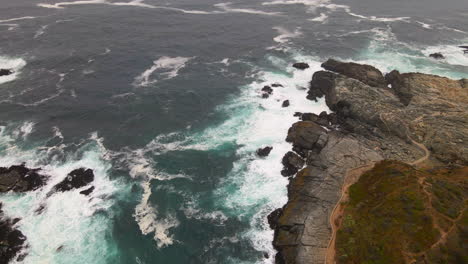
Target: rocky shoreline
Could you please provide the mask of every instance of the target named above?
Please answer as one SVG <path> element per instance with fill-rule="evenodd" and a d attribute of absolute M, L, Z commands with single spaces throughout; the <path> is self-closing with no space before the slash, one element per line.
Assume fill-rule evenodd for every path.
<path fill-rule="evenodd" d="M 324 96 L 327 106 L 335 113 L 318 115 L 297 113 L 301 120 L 292 125 L 288 132 L 286 139 L 294 148 L 283 157 L 284 168 L 282 175 L 291 176 L 288 188 L 288 202 L 284 207 L 271 213 L 268 218 L 269 224 L 275 231 L 273 246 L 278 252 L 275 259 L 276 263 L 333 263 L 326 260 L 332 233 L 330 216 L 341 197 L 343 184 L 349 183 L 348 173 L 355 168 L 371 168 L 375 162 L 385 160 L 395 160 L 427 168 L 440 167 L 459 167 L 468 165 L 468 79 L 455 80 L 433 75 L 418 73 L 401 73 L 393 71 L 384 76 L 380 71 L 373 66 L 342 62 L 330 59 L 321 66 L 328 71 L 318 71 L 313 75 L 307 97 L 310 101 Z"/>
<path fill-rule="evenodd" d="M 50 177 L 41 173 L 41 169 L 37 168 L 33 169 L 26 167 L 24 164 L 11 166 L 10 168 L 0 167 L 0 193 L 12 192 L 17 193 L 23 193 L 37 190 L 45 186 Z M 21 251 L 27 246 L 27 237 L 15 225 L 22 220 L 19 218 L 12 219 L 2 211 L 2 205 L 0 202 L 0 264 L 5 264 L 16 258 L 16 261 L 20 262 L 27 255 Z M 70 172 L 62 181 L 55 185 L 47 195 L 49 197 L 57 192 L 64 192 L 87 187 L 80 191 L 81 195 L 88 195 L 94 190 L 94 186 L 86 187 L 93 182 L 94 178 L 93 169 L 78 168 Z M 45 205 L 41 205 L 34 213 L 40 214 L 47 209 Z"/>

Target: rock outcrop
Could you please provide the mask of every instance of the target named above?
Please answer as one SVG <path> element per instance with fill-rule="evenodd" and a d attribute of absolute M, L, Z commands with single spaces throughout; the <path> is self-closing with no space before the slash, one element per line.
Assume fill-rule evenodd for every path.
<path fill-rule="evenodd" d="M 81 168 L 74 170 L 68 174 L 66 178 L 64 180 L 53 187 L 53 191 L 57 192 L 63 192 L 68 191 L 73 189 L 77 189 L 85 186 L 92 182 L 94 179 L 94 175 L 93 170 L 89 169 Z"/>
<path fill-rule="evenodd" d="M 307 63 L 299 62 L 296 63 L 295 64 L 294 62 L 293 67 L 297 69 L 304 70 L 310 67 Z"/>
<path fill-rule="evenodd" d="M 293 150 L 306 161 L 305 167 L 292 177 L 288 186 L 288 203 L 271 218 L 275 229 L 274 246 L 278 251 L 276 258 L 277 263 L 325 263 L 327 251 L 332 233 L 330 222 L 330 215 L 341 196 L 343 184 L 349 181 L 349 175 L 382 160 L 397 160 L 420 166 L 467 166 L 468 159 L 468 80 L 455 80 L 427 74 L 391 72 L 384 78 L 381 72 L 372 66 L 330 60 L 323 65 L 328 71 L 318 71 L 313 76 L 307 98 L 313 100 L 324 95 L 327 106 L 336 113 L 326 115 L 301 114 L 302 121 L 294 123 L 288 132 L 287 141 L 293 143 Z M 325 120 L 329 123 L 327 129 L 323 128 Z"/>
<path fill-rule="evenodd" d="M 15 228 L 15 224 L 21 219 L 11 219 L 5 216 L 2 210 L 2 205 L 0 202 L 0 264 L 7 264 L 16 257 L 18 261 L 21 261 L 22 256 L 17 254 L 21 251 L 25 242 L 26 238 L 19 230 Z"/>
<path fill-rule="evenodd" d="M 9 75 L 13 73 L 13 71 L 8 69 L 0 69 L 0 76 L 5 76 Z"/>
<path fill-rule="evenodd" d="M 266 147 L 257 149 L 256 154 L 260 157 L 264 157 L 268 156 L 273 148 L 274 147 L 268 146 Z"/>
<path fill-rule="evenodd" d="M 16 166 L 12 166 L 8 168 L 0 167 L 0 193 L 3 192 L 13 191 L 14 192 L 25 192 L 34 190 L 42 187 L 45 183 L 48 177 L 44 175 L 39 174 L 40 169 L 32 169 L 28 168 L 24 165 L 18 165 Z"/>
<path fill-rule="evenodd" d="M 437 53 L 433 53 L 428 56 L 435 59 L 445 59 L 444 55 L 442 53 L 438 52 Z"/>

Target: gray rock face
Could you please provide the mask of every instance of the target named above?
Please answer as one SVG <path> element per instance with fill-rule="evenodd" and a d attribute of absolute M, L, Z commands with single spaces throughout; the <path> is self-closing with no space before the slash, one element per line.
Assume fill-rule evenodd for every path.
<path fill-rule="evenodd" d="M 327 134 L 325 129 L 319 125 L 313 122 L 307 121 L 298 121 L 289 129 L 286 141 L 294 144 L 292 145 L 300 148 L 309 150 L 313 149 L 316 144 L 323 144 L 323 141 L 326 141 Z"/>
<path fill-rule="evenodd" d="M 291 176 L 295 174 L 304 166 L 305 162 L 300 156 L 291 151 L 290 151 L 285 154 L 285 155 L 282 160 L 282 163 L 284 167 L 281 173 L 284 176 Z"/>
<path fill-rule="evenodd" d="M 0 167 L 0 192 L 6 192 L 10 191 L 19 192 L 25 192 L 37 189 L 44 185 L 48 177 L 44 175 L 39 174 L 40 169 L 30 169 L 22 165 L 17 166 L 12 166 L 8 168 Z"/>
<path fill-rule="evenodd" d="M 371 86 L 378 87 L 382 87 L 386 86 L 386 82 L 380 70 L 372 66 L 368 65 L 364 65 L 350 62 L 348 63 L 338 61 L 336 60 L 330 59 L 321 65 L 322 67 L 327 70 L 342 74 L 342 75 L 359 80 L 364 83 Z"/>
<path fill-rule="evenodd" d="M 329 217 L 341 194 L 341 189 L 348 171 L 384 159 L 398 160 L 410 163 L 427 156 L 426 150 L 430 152 L 426 162 L 434 164 L 468 165 L 468 84 L 468 80 L 452 80 L 438 76 L 416 73 L 399 73 L 395 71 L 387 75 L 387 81 L 393 85 L 391 89 L 382 84 L 382 78 L 377 71 L 371 83 L 348 72 L 358 72 L 362 69 L 373 71 L 371 66 L 347 64 L 355 70 L 337 68 L 333 61 L 331 68 L 344 74 L 321 71 L 314 73 L 308 94 L 310 100 L 324 95 L 327 105 L 336 113 L 325 116 L 310 115 L 310 121 L 301 121 L 293 124 L 288 132 L 287 141 L 292 143 L 294 150 L 302 150 L 301 156 L 306 157 L 306 167 L 298 172 L 290 181 L 288 188 L 288 203 L 279 211 L 275 225 L 274 247 L 279 251 L 276 257 L 277 263 L 325 263 L 325 256 L 331 233 Z M 321 119 L 333 120 L 336 126 L 330 126 L 328 132 L 315 122 Z"/>

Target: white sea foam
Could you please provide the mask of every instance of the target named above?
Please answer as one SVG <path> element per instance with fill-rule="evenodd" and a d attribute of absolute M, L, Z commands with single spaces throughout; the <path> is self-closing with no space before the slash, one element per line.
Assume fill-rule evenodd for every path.
<path fill-rule="evenodd" d="M 453 65 L 459 65 L 468 67 L 468 56 L 464 54 L 463 49 L 462 49 L 456 45 L 439 45 L 435 46 L 430 46 L 422 50 L 422 52 L 427 58 L 430 54 L 439 52 L 442 53 L 445 58 L 440 61 Z M 468 78 L 468 74 L 467 72 L 467 76 Z"/>
<path fill-rule="evenodd" d="M 3 204 L 3 209 L 8 216 L 21 218 L 16 227 L 27 237 L 25 250 L 26 258 L 20 263 L 104 263 L 115 251 L 116 246 L 109 239 L 112 235 L 112 211 L 108 210 L 115 202 L 111 197 L 119 187 L 118 183 L 109 179 L 108 172 L 110 165 L 104 156 L 106 150 L 91 139 L 77 152 L 68 154 L 67 161 L 51 159 L 48 155 L 49 147 L 38 147 L 34 150 L 26 150 L 16 147 L 21 138 L 17 139 L 8 134 L 6 128 L 0 128 L 0 165 L 5 166 L 15 165 L 25 162 L 27 166 L 32 168 L 39 167 L 43 169 L 40 173 L 50 176 L 45 187 L 23 194 L 9 193 L 0 195 L 0 200 Z M 50 196 L 47 195 L 55 184 L 63 180 L 71 170 L 84 167 L 93 169 L 95 177 L 92 184 L 95 188 L 88 197 L 78 193 L 89 186 L 65 192 L 57 192 Z M 63 137 L 57 127 L 54 136 Z M 40 207 L 44 207 L 41 213 L 36 212 Z M 106 214 L 98 214 L 98 212 L 106 212 Z"/>
<path fill-rule="evenodd" d="M 13 135 L 17 138 L 21 137 L 21 138 L 25 139 L 27 138 L 29 134 L 31 134 L 34 128 L 35 123 L 30 121 L 26 121 L 17 129 L 13 132 Z"/>
<path fill-rule="evenodd" d="M 310 21 L 319 22 L 323 22 L 327 20 L 328 16 L 326 13 L 320 13 L 320 15 L 314 18 L 308 20 Z"/>
<path fill-rule="evenodd" d="M 37 17 L 29 16 L 25 16 L 23 17 L 14 18 L 8 19 L 0 20 L 0 23 L 10 22 L 24 20 L 29 20 L 34 19 Z"/>
<path fill-rule="evenodd" d="M 20 73 L 20 70 L 26 65 L 26 61 L 24 59 L 20 58 L 12 58 L 8 57 L 0 56 L 0 69 L 9 69 L 13 71 L 13 73 L 9 75 L 3 76 L 0 77 L 0 85 L 4 83 L 12 81 L 17 78 Z"/>
<path fill-rule="evenodd" d="M 48 25 L 43 25 L 45 26 L 41 26 L 36 32 L 34 36 L 34 40 L 35 39 L 39 37 L 44 34 L 46 29 L 48 28 Z"/>
<path fill-rule="evenodd" d="M 285 43 L 289 41 L 289 39 L 296 38 L 302 35 L 302 33 L 300 30 L 300 28 L 297 28 L 293 31 L 289 31 L 289 30 L 282 27 L 273 27 L 273 29 L 277 30 L 280 35 L 276 36 L 273 40 L 276 42 L 281 43 Z"/>
<path fill-rule="evenodd" d="M 171 79 L 177 76 L 180 69 L 184 68 L 187 62 L 193 58 L 185 57 L 170 57 L 164 56 L 154 61 L 152 66 L 141 74 L 135 78 L 134 84 L 137 86 L 148 86 L 157 82 L 163 80 Z M 160 77 L 151 79 L 151 77 L 155 71 L 158 71 Z"/>
<path fill-rule="evenodd" d="M 232 3 L 231 2 L 228 2 L 224 3 L 220 3 L 213 5 L 216 7 L 228 13 L 238 13 L 255 14 L 272 16 L 276 16 L 281 14 L 282 13 L 276 12 L 268 12 L 260 10 L 255 9 L 241 8 L 237 8 L 231 7 Z"/>
<path fill-rule="evenodd" d="M 310 12 L 315 13 L 317 8 L 326 3 L 330 2 L 330 0 L 274 0 L 276 1 L 264 2 L 263 1 L 262 5 L 296 5 L 300 4 L 308 7 L 308 12 Z"/>

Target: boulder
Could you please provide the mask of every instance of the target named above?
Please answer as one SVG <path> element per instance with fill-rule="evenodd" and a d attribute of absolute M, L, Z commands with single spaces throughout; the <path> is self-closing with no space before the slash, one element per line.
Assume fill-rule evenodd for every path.
<path fill-rule="evenodd" d="M 310 67 L 307 63 L 301 62 L 297 62 L 299 63 L 295 63 L 294 62 L 293 67 L 297 69 L 304 70 Z"/>
<path fill-rule="evenodd" d="M 313 122 L 309 121 L 299 121 L 292 125 L 292 127 L 288 130 L 288 134 L 286 140 L 287 142 L 291 142 L 293 145 L 298 147 L 302 149 L 311 150 L 317 147 L 319 151 L 322 145 L 324 140 L 326 143 L 327 135 L 327 131 L 319 125 Z"/>
<path fill-rule="evenodd" d="M 444 55 L 442 53 L 438 52 L 437 53 L 433 53 L 428 56 L 435 59 L 445 59 Z"/>
<path fill-rule="evenodd" d="M 301 120 L 306 121 L 310 121 L 314 122 L 317 121 L 318 117 L 319 116 L 313 113 L 303 113 L 301 116 Z"/>
<path fill-rule="evenodd" d="M 265 157 L 268 156 L 273 148 L 274 147 L 268 146 L 266 147 L 257 149 L 256 154 L 261 157 Z"/>
<path fill-rule="evenodd" d="M 8 69 L 0 69 L 0 76 L 5 76 L 9 75 L 13 73 L 13 71 Z"/>
<path fill-rule="evenodd" d="M 86 196 L 87 196 L 92 193 L 95 188 L 96 187 L 92 186 L 91 187 L 82 191 L 80 191 L 80 194 L 82 194 Z"/>
<path fill-rule="evenodd" d="M 345 75 L 346 76 L 351 78 L 356 79 L 368 85 L 375 87 L 385 87 L 386 83 L 383 75 L 381 71 L 374 67 L 369 65 L 361 64 L 354 63 L 350 62 L 347 63 L 338 61 L 333 59 L 330 59 L 321 65 L 324 69 Z"/>
<path fill-rule="evenodd" d="M 66 178 L 61 182 L 54 186 L 53 190 L 63 192 L 71 190 L 80 188 L 90 183 L 94 180 L 94 175 L 93 170 L 89 169 L 81 168 L 74 170 L 68 174 Z"/>
<path fill-rule="evenodd" d="M 48 177 L 40 174 L 37 172 L 41 169 L 30 169 L 24 165 L 15 165 L 8 168 L 0 167 L 0 193 L 3 192 L 13 191 L 16 192 L 25 192 L 35 190 L 39 188 L 44 185 Z"/>
<path fill-rule="evenodd" d="M 273 89 L 269 86 L 265 86 L 260 90 L 263 92 L 268 94 L 272 94 L 273 93 Z"/>
<path fill-rule="evenodd" d="M 288 177 L 293 175 L 296 173 L 304 166 L 305 162 L 300 156 L 295 153 L 291 151 L 290 151 L 285 154 L 285 155 L 282 160 L 282 163 L 284 167 L 281 173 L 283 176 Z"/>
<path fill-rule="evenodd" d="M 290 104 L 289 100 L 284 100 L 282 104 L 283 109 L 284 107 L 288 107 Z"/>

